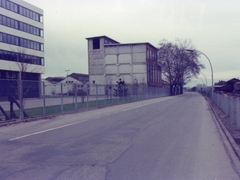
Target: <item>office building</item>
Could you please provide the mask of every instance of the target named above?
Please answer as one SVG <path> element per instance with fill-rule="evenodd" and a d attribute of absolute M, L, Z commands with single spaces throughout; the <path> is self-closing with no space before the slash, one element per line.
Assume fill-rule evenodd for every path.
<path fill-rule="evenodd" d="M 40 97 L 41 93 L 41 74 L 45 73 L 44 60 L 44 33 L 43 14 L 43 10 L 22 0 L 0 0 L 0 84 L 0 96 L 4 97 L 12 95 L 16 95 L 16 89 L 18 89 L 18 84 L 20 84 L 15 82 L 21 79 L 23 80 L 23 95 L 26 97 Z"/>

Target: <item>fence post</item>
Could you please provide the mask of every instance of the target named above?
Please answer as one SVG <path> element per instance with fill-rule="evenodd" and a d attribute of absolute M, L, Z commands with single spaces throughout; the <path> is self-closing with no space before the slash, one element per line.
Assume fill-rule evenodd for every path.
<path fill-rule="evenodd" d="M 87 84 L 87 110 L 89 107 L 89 98 L 90 88 L 90 84 Z"/>
<path fill-rule="evenodd" d="M 22 78 L 20 78 L 19 83 L 19 92 L 20 106 L 20 120 L 23 120 L 24 119 L 23 108 L 23 85 Z"/>
<path fill-rule="evenodd" d="M 63 113 L 63 84 L 61 82 L 61 113 Z"/>
<path fill-rule="evenodd" d="M 98 109 L 98 84 L 96 84 L 96 106 Z"/>
<path fill-rule="evenodd" d="M 75 91 L 74 92 L 75 106 L 75 110 L 79 109 L 78 108 L 77 97 L 77 84 L 75 82 L 74 87 Z"/>
<path fill-rule="evenodd" d="M 110 94 L 111 92 L 110 96 L 111 100 L 111 104 L 113 104 L 113 94 L 112 90 L 113 88 L 111 83 L 111 87 L 110 90 L 111 88 L 110 92 L 111 90 Z"/>
<path fill-rule="evenodd" d="M 237 110 L 236 103 L 237 99 L 235 98 L 233 98 L 233 107 L 234 105 L 233 110 L 233 117 L 234 123 L 238 124 L 237 123 Z"/>
<path fill-rule="evenodd" d="M 225 103 L 226 101 L 225 106 L 225 112 L 227 116 L 228 114 L 228 108 L 229 106 L 228 101 L 228 97 L 229 96 L 225 95 Z"/>
<path fill-rule="evenodd" d="M 118 104 L 120 100 L 120 90 L 121 89 L 117 88 L 117 92 Z"/>
<path fill-rule="evenodd" d="M 123 104 L 125 101 L 125 92 L 124 94 L 125 90 L 125 87 L 123 87 Z"/>
<path fill-rule="evenodd" d="M 104 104 L 106 107 L 108 96 L 108 86 L 104 85 Z"/>
<path fill-rule="evenodd" d="M 43 89 L 42 87 L 43 91 L 43 97 L 42 95 L 43 101 L 43 115 L 45 118 L 46 114 L 46 105 L 45 92 L 45 82 L 42 82 L 42 85 Z"/>
<path fill-rule="evenodd" d="M 236 100 L 236 121 L 238 122 L 236 122 L 238 127 L 240 127 L 240 100 L 238 97 Z"/>
<path fill-rule="evenodd" d="M 227 110 L 227 114 L 229 118 L 230 116 L 230 104 L 231 106 L 230 101 L 230 97 L 227 97 L 227 105 L 228 103 Z"/>

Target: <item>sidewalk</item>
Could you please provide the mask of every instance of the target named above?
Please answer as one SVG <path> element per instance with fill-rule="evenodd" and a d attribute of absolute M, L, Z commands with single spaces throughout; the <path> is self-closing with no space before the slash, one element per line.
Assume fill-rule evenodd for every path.
<path fill-rule="evenodd" d="M 240 160 L 240 145 L 238 141 L 239 139 L 240 141 L 240 128 L 236 125 L 233 123 L 231 121 L 218 106 L 211 101 L 208 97 L 205 97 L 207 101 L 208 101 L 212 111 L 223 132 L 224 133 L 232 148 L 239 160 Z"/>

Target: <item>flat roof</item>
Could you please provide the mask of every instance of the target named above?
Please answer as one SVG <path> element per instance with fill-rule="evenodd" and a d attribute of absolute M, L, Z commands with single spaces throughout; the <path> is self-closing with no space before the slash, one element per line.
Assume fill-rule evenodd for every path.
<path fill-rule="evenodd" d="M 110 46 L 108 47 L 113 46 L 124 46 L 137 45 L 148 45 L 156 49 L 157 49 L 157 48 L 148 42 L 142 42 L 140 43 L 127 43 L 113 44 L 104 44 L 104 46 Z"/>
<path fill-rule="evenodd" d="M 119 42 L 114 40 L 114 39 L 107 37 L 109 36 L 103 35 L 102 36 L 98 36 L 90 37 L 86 38 L 87 40 L 97 38 L 105 38 L 115 42 L 117 44 L 104 44 L 104 46 L 120 46 L 135 45 L 148 45 L 156 49 L 159 49 L 157 48 L 148 42 L 133 43 L 119 43 Z"/>
<path fill-rule="evenodd" d="M 117 43 L 119 43 L 119 42 L 113 39 L 108 37 L 109 36 L 101 35 L 103 36 L 98 36 L 90 37 L 86 38 L 87 40 L 97 38 L 104 38 L 108 39 Z"/>

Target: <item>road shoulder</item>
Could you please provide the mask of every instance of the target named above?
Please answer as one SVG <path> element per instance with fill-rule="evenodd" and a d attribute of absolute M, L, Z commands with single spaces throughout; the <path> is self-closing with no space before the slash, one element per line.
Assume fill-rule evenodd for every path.
<path fill-rule="evenodd" d="M 232 158 L 231 156 L 231 158 L 236 166 L 234 169 L 240 176 L 240 166 L 238 165 L 240 160 L 240 144 L 236 144 L 238 143 L 234 140 L 236 139 L 240 139 L 240 127 L 237 127 L 237 125 L 233 123 L 225 113 L 215 104 L 207 97 L 204 98 L 207 100 L 210 107 L 213 113 L 218 124 L 226 138 L 229 143 L 229 145 L 228 146 L 225 142 L 226 149 L 230 144 L 230 149 L 231 147 L 234 153 L 237 158 L 237 162 L 234 162 L 234 159 L 236 160 L 236 158 Z"/>

